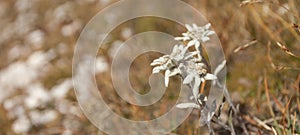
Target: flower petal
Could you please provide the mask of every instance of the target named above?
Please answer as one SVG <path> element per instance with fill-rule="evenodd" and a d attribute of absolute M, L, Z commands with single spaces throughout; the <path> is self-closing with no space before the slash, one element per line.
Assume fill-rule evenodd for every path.
<path fill-rule="evenodd" d="M 176 107 L 182 109 L 190 108 L 194 108 L 198 109 L 201 107 L 195 103 L 179 103 L 181 104 L 177 104 Z"/>
<path fill-rule="evenodd" d="M 190 25 L 186 24 L 185 27 L 186 27 L 188 31 L 192 31 L 193 29 Z"/>
<path fill-rule="evenodd" d="M 216 80 L 217 78 L 218 77 L 212 74 L 208 73 L 204 76 L 205 81 L 206 80 Z"/>
<path fill-rule="evenodd" d="M 208 29 L 212 26 L 211 25 L 209 22 L 208 24 L 206 24 L 203 28 L 207 30 Z"/>
<path fill-rule="evenodd" d="M 189 34 L 187 33 L 182 33 L 183 36 L 188 37 Z"/>
<path fill-rule="evenodd" d="M 197 29 L 198 27 L 194 22 L 193 27 L 193 29 Z"/>
<path fill-rule="evenodd" d="M 199 41 L 197 40 L 195 43 L 195 48 L 198 50 L 200 50 L 200 45 L 201 45 Z"/>
<path fill-rule="evenodd" d="M 181 41 L 179 40 L 185 41 L 191 39 L 188 37 L 175 37 L 174 40 Z"/>
<path fill-rule="evenodd" d="M 209 36 L 215 34 L 215 32 L 213 31 L 208 31 L 206 34 L 206 36 Z"/>
<path fill-rule="evenodd" d="M 188 53 L 185 57 L 184 59 L 186 60 L 192 58 L 193 58 L 193 56 L 198 54 L 199 53 L 195 51 L 195 52 Z"/>
<path fill-rule="evenodd" d="M 166 70 L 165 73 L 165 86 L 168 87 L 169 81 L 170 70 Z"/>
<path fill-rule="evenodd" d="M 195 77 L 194 82 L 193 91 L 193 95 L 196 100 L 198 98 L 199 90 L 199 89 L 201 82 L 199 77 Z"/>
<path fill-rule="evenodd" d="M 154 66 L 162 64 L 162 60 L 160 59 L 155 59 L 150 65 L 150 66 Z"/>
<path fill-rule="evenodd" d="M 174 69 L 170 72 L 169 77 L 174 76 L 178 74 L 180 74 L 181 71 L 177 68 Z"/>
<path fill-rule="evenodd" d="M 174 40 L 178 40 L 176 41 L 182 40 L 185 38 L 183 37 L 175 37 Z"/>
<path fill-rule="evenodd" d="M 191 83 L 194 77 L 194 76 L 190 74 L 188 75 L 187 75 L 183 81 L 183 84 L 187 84 Z"/>
<path fill-rule="evenodd" d="M 197 41 L 198 40 L 194 39 L 190 41 L 189 41 L 187 45 L 189 47 L 190 47 L 196 43 Z"/>
<path fill-rule="evenodd" d="M 162 70 L 164 70 L 166 69 L 162 66 L 156 66 L 158 67 L 154 67 L 152 71 L 152 74 L 158 73 Z"/>
<path fill-rule="evenodd" d="M 206 37 L 203 37 L 201 38 L 202 42 L 205 42 L 210 40 L 210 38 L 205 36 Z"/>

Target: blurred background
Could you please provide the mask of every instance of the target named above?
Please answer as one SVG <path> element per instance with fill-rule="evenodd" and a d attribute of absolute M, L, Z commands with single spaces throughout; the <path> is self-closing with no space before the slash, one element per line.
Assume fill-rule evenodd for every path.
<path fill-rule="evenodd" d="M 0 0 L 0 7 L 0 135 L 21 134 L 104 134 L 91 124 L 83 114 L 78 105 L 72 84 L 72 62 L 74 47 L 81 31 L 91 18 L 98 12 L 109 5 L 116 2 L 115 0 Z M 245 126 L 243 127 L 237 121 L 233 121 L 236 132 L 240 134 L 245 133 L 245 128 L 249 134 L 273 134 L 269 127 L 274 127 L 279 134 L 300 134 L 300 89 L 300 35 L 300 0 L 248 0 L 244 1 L 236 0 L 184 0 L 202 13 L 212 25 L 221 42 L 227 61 L 227 84 L 234 104 L 239 106 Z M 186 31 L 183 27 L 170 21 L 152 17 L 142 17 L 125 22 L 112 31 L 99 52 L 96 62 L 96 81 L 104 99 L 115 112 L 126 118 L 134 120 L 150 120 L 162 115 L 175 105 L 178 94 L 178 77 L 174 77 L 164 96 L 159 102 L 150 107 L 142 107 L 131 105 L 121 100 L 113 88 L 110 76 L 110 68 L 112 57 L 120 45 L 133 35 L 147 31 L 159 31 L 176 35 Z M 133 86 L 141 95 L 149 90 L 148 78 L 152 69 L 149 64 L 154 59 L 162 55 L 158 53 L 149 53 L 138 57 L 132 64 L 130 71 L 130 79 Z M 191 116 L 179 127 L 171 133 L 188 135 L 206 133 L 206 128 L 198 128 L 198 112 L 193 112 Z M 229 134 L 229 132 L 220 125 L 212 125 L 217 134 Z M 227 109 L 226 105 L 221 117 L 228 120 Z M 264 124 L 258 123 L 260 119 Z M 240 51 L 236 49 L 242 47 Z"/>

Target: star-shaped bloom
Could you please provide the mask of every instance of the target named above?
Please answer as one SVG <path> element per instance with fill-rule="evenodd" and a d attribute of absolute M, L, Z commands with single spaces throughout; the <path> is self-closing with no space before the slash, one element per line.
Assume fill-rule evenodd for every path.
<path fill-rule="evenodd" d="M 175 37 L 175 40 L 182 41 L 189 41 L 187 45 L 189 47 L 195 45 L 195 48 L 199 48 L 202 42 L 203 43 L 209 40 L 210 40 L 209 36 L 215 34 L 215 32 L 211 30 L 209 30 L 211 25 L 209 22 L 208 24 L 202 27 L 200 27 L 195 24 L 194 24 L 191 26 L 187 24 L 184 26 L 186 27 L 188 31 L 186 33 L 182 33 L 182 37 Z"/>
<path fill-rule="evenodd" d="M 197 71 L 193 70 L 194 71 L 189 71 L 188 75 L 184 78 L 183 83 L 184 84 L 191 84 L 193 95 L 195 99 L 198 99 L 199 91 L 201 84 L 202 83 L 206 81 L 207 80 L 215 80 L 218 78 L 214 75 L 209 73 L 205 73 L 204 75 L 199 75 Z"/>
<path fill-rule="evenodd" d="M 152 71 L 152 73 L 158 73 L 161 71 L 165 71 L 165 86 L 167 87 L 169 83 L 169 77 L 171 77 L 181 73 L 181 71 L 184 61 L 194 58 L 193 56 L 197 54 L 197 52 L 189 52 L 187 47 L 186 47 L 183 45 L 175 45 L 173 48 L 172 53 L 169 55 L 165 55 L 157 59 L 153 60 L 153 62 L 149 65 L 154 66 L 155 66 Z"/>

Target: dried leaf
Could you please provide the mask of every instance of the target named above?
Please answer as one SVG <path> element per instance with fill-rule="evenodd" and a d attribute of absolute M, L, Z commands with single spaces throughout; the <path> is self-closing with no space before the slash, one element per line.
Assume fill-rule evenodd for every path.
<path fill-rule="evenodd" d="M 257 43 L 257 40 L 253 40 L 255 41 L 252 41 L 242 46 L 240 46 L 235 49 L 234 48 L 234 53 L 236 53 L 243 50 L 256 43 Z"/>

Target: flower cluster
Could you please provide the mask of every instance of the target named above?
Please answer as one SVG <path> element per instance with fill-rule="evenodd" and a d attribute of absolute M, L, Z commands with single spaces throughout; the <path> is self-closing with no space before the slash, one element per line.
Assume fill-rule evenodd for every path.
<path fill-rule="evenodd" d="M 182 36 L 184 37 L 176 37 L 175 40 L 184 41 L 190 40 L 189 41 L 187 45 L 189 47 L 195 45 L 195 48 L 198 49 L 200 47 L 201 43 L 205 42 L 209 40 L 210 40 L 209 36 L 215 34 L 215 32 L 209 29 L 211 25 L 210 23 L 202 27 L 196 26 L 198 25 L 194 24 L 191 26 L 187 24 L 185 25 L 188 31 L 186 33 L 182 33 Z"/>
<path fill-rule="evenodd" d="M 171 54 L 169 55 L 165 55 L 159 58 L 154 60 L 151 64 L 151 66 L 155 66 L 153 69 L 153 73 L 158 73 L 161 71 L 165 71 L 165 86 L 167 87 L 169 83 L 169 78 L 176 75 L 180 75 L 183 79 L 183 83 L 189 86 L 192 90 L 193 95 L 193 99 L 195 99 L 196 103 L 184 103 L 176 105 L 179 108 L 186 108 L 190 107 L 199 109 L 204 106 L 206 101 L 207 101 L 207 97 L 199 92 L 201 84 L 207 80 L 216 80 L 217 78 L 214 74 L 208 73 L 207 66 L 203 61 L 203 58 L 201 52 L 201 44 L 209 40 L 209 36 L 216 32 L 209 30 L 211 24 L 208 24 L 203 27 L 199 27 L 195 24 L 191 25 L 185 25 L 188 31 L 182 34 L 184 37 L 176 37 L 175 40 L 189 41 L 186 46 L 182 44 L 175 45 Z M 194 51 L 190 52 L 189 49 L 190 47 L 194 47 Z"/>

